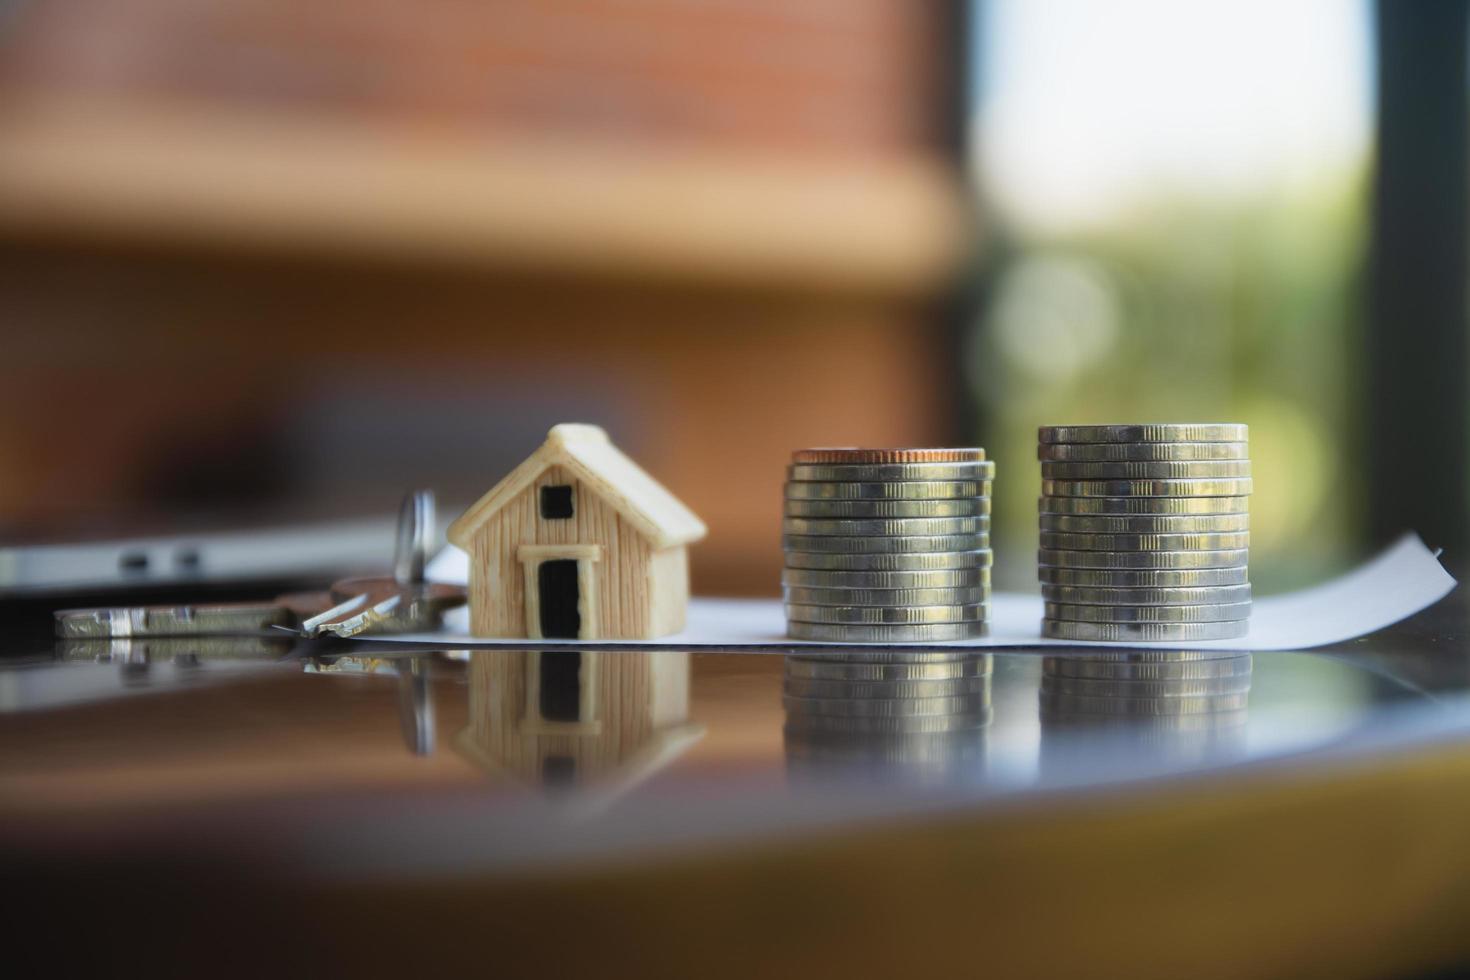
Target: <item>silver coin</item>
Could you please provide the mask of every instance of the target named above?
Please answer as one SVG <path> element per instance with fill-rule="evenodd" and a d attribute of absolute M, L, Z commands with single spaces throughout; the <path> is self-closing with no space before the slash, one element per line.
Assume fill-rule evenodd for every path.
<path fill-rule="evenodd" d="M 991 675 L 993 668 L 992 654 L 960 653 L 904 654 L 901 661 L 895 655 L 831 656 L 809 656 L 787 655 L 784 666 L 786 679 L 804 679 L 841 682 L 886 682 L 947 679 Z"/>
<path fill-rule="evenodd" d="M 794 464 L 787 467 L 788 480 L 804 482 L 867 482 L 912 481 L 968 481 L 993 480 L 996 466 L 993 461 L 949 463 L 863 464 Z"/>
<path fill-rule="evenodd" d="M 989 568 L 993 562 L 993 554 L 988 548 L 970 551 L 897 554 L 832 554 L 787 550 L 784 554 L 785 567 L 792 569 L 815 569 L 835 571 L 922 571 L 976 568 Z"/>
<path fill-rule="evenodd" d="M 1107 623 L 1202 623 L 1229 622 L 1246 619 L 1250 615 L 1251 603 L 1247 602 L 1187 605 L 1123 606 L 1071 604 L 1050 602 L 1044 603 L 1044 614 L 1048 619 L 1078 622 Z"/>
<path fill-rule="evenodd" d="M 982 622 L 986 619 L 986 608 L 983 603 L 957 605 L 879 607 L 873 606 L 825 606 L 801 604 L 786 604 L 784 608 L 788 620 L 809 623 L 894 625 L 916 624 Z"/>
<path fill-rule="evenodd" d="M 1211 516 L 1249 513 L 1249 496 L 1217 497 L 1064 497 L 1045 496 L 1039 499 L 1038 508 L 1041 514 L 1122 516 L 1133 515 L 1180 515 Z"/>
<path fill-rule="evenodd" d="M 1038 459 L 1065 462 L 1122 462 L 1234 460 L 1249 458 L 1248 442 L 1175 442 L 1171 443 L 1070 443 L 1038 444 Z"/>
<path fill-rule="evenodd" d="M 1047 601 L 1073 604 L 1117 606 L 1165 606 L 1249 602 L 1252 592 L 1249 584 L 1229 586 L 1186 588 L 1100 588 L 1042 584 L 1042 597 Z"/>
<path fill-rule="evenodd" d="M 857 554 L 888 554 L 967 551 L 990 548 L 989 534 L 951 534 L 901 537 L 814 535 L 785 535 L 782 539 L 783 549 L 816 553 Z"/>
<path fill-rule="evenodd" d="M 1135 662 L 1087 657 L 1059 656 L 1044 656 L 1042 667 L 1043 677 L 1060 677 L 1125 682 L 1174 682 L 1234 678 L 1249 679 L 1253 671 L 1252 658 L 1249 654 L 1206 660 L 1162 662 Z"/>
<path fill-rule="evenodd" d="M 785 496 L 789 499 L 945 499 L 988 496 L 991 490 L 990 481 L 896 481 L 892 482 L 789 482 L 785 484 Z"/>
<path fill-rule="evenodd" d="M 988 601 L 991 593 L 988 585 L 963 588 L 946 588 L 879 590 L 840 588 L 816 588 L 788 586 L 783 589 L 783 599 L 788 603 L 841 606 L 925 606 L 982 603 Z"/>
<path fill-rule="evenodd" d="M 1094 534 L 1122 534 L 1235 533 L 1249 530 L 1249 513 L 1215 515 L 1075 515 L 1043 513 L 1039 515 L 1039 526 L 1042 531 Z"/>
<path fill-rule="evenodd" d="M 1244 565 L 1224 568 L 1172 569 L 1084 569 L 1039 565 L 1038 578 L 1043 584 L 1103 588 L 1197 588 L 1248 584 L 1248 567 Z"/>
<path fill-rule="evenodd" d="M 856 625 L 808 623 L 791 620 L 787 625 L 787 634 L 791 639 L 833 643 L 888 643 L 943 642 L 977 639 L 988 636 L 988 625 L 983 622 L 915 624 L 909 625 Z"/>
<path fill-rule="evenodd" d="M 970 694 L 919 698 L 803 698 L 786 695 L 781 699 L 788 714 L 860 717 L 907 717 L 975 714 L 989 707 L 990 699 L 988 690 Z"/>
<path fill-rule="evenodd" d="M 1040 427 L 1038 431 L 1038 441 L 1042 443 L 1162 443 L 1185 442 L 1248 442 L 1248 426 L 1243 424 L 1201 423 L 1146 423 L 1141 424 L 1073 425 Z"/>
<path fill-rule="evenodd" d="M 1247 477 L 1251 476 L 1251 462 L 1247 459 L 1237 460 L 1194 461 L 1124 461 L 1102 462 L 1048 461 L 1041 462 L 1041 474 L 1044 479 L 1068 480 L 1205 479 L 1221 479 Z"/>
<path fill-rule="evenodd" d="M 1244 549 L 1249 547 L 1249 532 L 1210 533 L 1204 534 L 1100 534 L 1042 531 L 1040 535 L 1040 546 L 1049 549 L 1099 551 L 1215 551 Z"/>
<path fill-rule="evenodd" d="M 887 699 L 944 697 L 983 694 L 988 691 L 991 681 L 989 674 L 974 675 L 929 679 L 862 681 L 786 677 L 783 686 L 783 694 L 795 697 L 808 698 Z"/>
<path fill-rule="evenodd" d="M 984 517 L 991 512 L 991 500 L 987 497 L 962 497 L 942 500 L 805 500 L 784 499 L 783 516 L 814 518 L 859 518 L 874 519 L 961 517 Z"/>
<path fill-rule="evenodd" d="M 1247 636 L 1249 628 L 1249 620 L 1210 623 L 1093 623 L 1053 620 L 1043 620 L 1042 635 L 1049 638 L 1067 640 L 1117 642 L 1179 642 L 1232 639 Z"/>
<path fill-rule="evenodd" d="M 1041 549 L 1038 553 L 1038 560 L 1041 565 L 1078 569 L 1112 569 L 1135 570 L 1230 568 L 1248 566 L 1249 549 L 1207 551 L 1177 551 L 1165 552 L 1149 551 L 1129 552 Z"/>
<path fill-rule="evenodd" d="M 978 517 L 904 518 L 890 519 L 829 519 L 794 517 L 785 517 L 782 522 L 782 532 L 789 535 L 856 536 L 917 536 L 976 535 L 988 529 L 988 522 Z"/>
<path fill-rule="evenodd" d="M 1042 692 L 1066 695 L 1111 698 L 1212 697 L 1244 693 L 1250 690 L 1252 678 L 1248 674 L 1193 680 L 1133 680 L 1074 678 L 1059 676 L 1043 676 L 1041 687 Z"/>
<path fill-rule="evenodd" d="M 930 716 L 859 717 L 809 714 L 789 716 L 786 725 L 786 731 L 803 734 L 817 732 L 823 733 L 876 735 L 883 734 L 926 734 L 959 731 L 986 727 L 990 723 L 992 709 L 987 707 L 971 713 Z"/>
<path fill-rule="evenodd" d="M 1248 478 L 1232 479 L 1150 479 L 1128 480 L 1066 480 L 1042 479 L 1043 495 L 1057 497 L 1229 497 L 1249 495 L 1252 491 L 1252 480 Z"/>
<path fill-rule="evenodd" d="M 1042 705 L 1049 711 L 1057 712 L 1093 714 L 1144 715 L 1168 715 L 1201 714 L 1238 711 L 1248 707 L 1248 692 L 1239 692 L 1203 697 L 1171 697 L 1155 698 L 1099 697 L 1043 692 L 1039 696 Z"/>
<path fill-rule="evenodd" d="M 829 589 L 911 589 L 988 587 L 992 581 L 989 567 L 887 571 L 879 570 L 838 570 L 783 568 L 781 575 L 782 585 Z"/>

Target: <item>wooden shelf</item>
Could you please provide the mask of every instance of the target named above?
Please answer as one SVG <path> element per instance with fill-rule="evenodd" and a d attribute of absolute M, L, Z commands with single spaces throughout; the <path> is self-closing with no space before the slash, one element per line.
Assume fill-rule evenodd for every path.
<path fill-rule="evenodd" d="M 10 239 L 237 250 L 538 272 L 883 296 L 925 295 L 951 276 L 971 232 L 958 177 L 938 160 L 922 157 L 862 161 L 561 141 L 475 141 L 326 120 L 257 118 L 175 107 L 28 102 L 0 107 L 0 235 Z"/>

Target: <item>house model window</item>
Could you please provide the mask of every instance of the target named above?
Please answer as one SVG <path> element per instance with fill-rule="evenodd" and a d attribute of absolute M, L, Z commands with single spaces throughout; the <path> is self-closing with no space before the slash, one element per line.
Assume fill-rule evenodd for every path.
<path fill-rule="evenodd" d="M 574 513 L 573 502 L 573 488 L 569 485 L 553 485 L 540 488 L 539 504 L 540 516 L 544 519 L 571 519 Z"/>

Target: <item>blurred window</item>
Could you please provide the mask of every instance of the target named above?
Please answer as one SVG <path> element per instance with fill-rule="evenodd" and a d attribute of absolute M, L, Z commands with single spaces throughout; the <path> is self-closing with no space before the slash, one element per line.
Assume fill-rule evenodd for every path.
<path fill-rule="evenodd" d="M 996 534 L 1003 554 L 1026 554 L 1035 532 L 1035 427 L 1067 422 L 1234 420 L 1251 424 L 1253 573 L 1264 585 L 1283 586 L 1339 565 L 1355 542 L 1356 489 L 1349 453 L 1360 324 L 1357 309 L 1372 112 L 1368 6 L 1358 0 L 1216 0 L 1183 4 L 1160 0 L 1048 0 L 991 0 L 977 14 L 975 92 L 970 154 L 987 215 L 990 261 L 983 304 L 966 346 L 966 372 L 980 405 L 985 443 L 1017 478 L 997 481 Z M 1014 585 L 1030 571 L 1020 563 L 997 573 Z"/>

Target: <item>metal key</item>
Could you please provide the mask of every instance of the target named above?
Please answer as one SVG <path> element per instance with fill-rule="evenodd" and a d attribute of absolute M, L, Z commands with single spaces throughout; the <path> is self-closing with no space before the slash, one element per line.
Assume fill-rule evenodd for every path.
<path fill-rule="evenodd" d="M 434 524 L 434 501 L 432 491 L 417 491 L 406 496 L 400 513 L 393 577 L 347 579 L 334 584 L 330 591 L 289 593 L 267 602 L 178 605 L 62 610 L 55 612 L 56 634 L 63 638 L 198 636 L 260 633 L 271 629 L 286 630 L 309 636 L 333 635 L 348 638 L 368 631 L 399 632 L 433 629 L 443 611 L 466 602 L 463 588 L 424 582 L 423 575 Z"/>
<path fill-rule="evenodd" d="M 429 491 L 418 491 L 405 498 L 400 514 L 392 577 L 375 577 L 344 580 L 332 586 L 332 597 L 338 604 L 300 622 L 299 632 L 309 638 L 328 634 L 347 639 L 369 631 L 384 633 L 419 631 L 435 626 L 446 609 L 463 604 L 466 600 L 465 590 L 459 587 L 426 582 L 424 576 L 434 525 L 434 497 Z"/>

